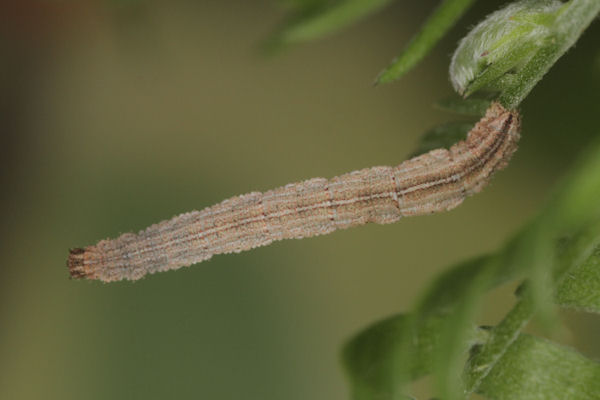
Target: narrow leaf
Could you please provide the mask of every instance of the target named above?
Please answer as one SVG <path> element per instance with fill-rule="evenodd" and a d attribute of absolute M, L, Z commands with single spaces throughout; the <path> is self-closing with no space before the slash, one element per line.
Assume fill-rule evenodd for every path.
<path fill-rule="evenodd" d="M 393 0 L 338 0 L 323 7 L 317 8 L 308 12 L 293 16 L 289 19 L 279 31 L 275 33 L 271 39 L 272 42 L 278 45 L 283 45 L 302 42 L 311 40 L 325 36 L 341 29 L 352 23 L 377 11 Z"/>
<path fill-rule="evenodd" d="M 377 84 L 391 82 L 398 79 L 411 69 L 423 59 L 437 43 L 468 9 L 473 4 L 475 0 L 445 0 L 431 15 L 417 34 L 409 43 L 402 53 L 380 74 L 376 81 Z"/>

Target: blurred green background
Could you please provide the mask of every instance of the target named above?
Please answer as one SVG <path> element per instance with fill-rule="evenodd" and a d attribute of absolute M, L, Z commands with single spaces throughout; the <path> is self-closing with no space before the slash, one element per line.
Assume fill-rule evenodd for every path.
<path fill-rule="evenodd" d="M 275 1 L 19 1 L 0 4 L 0 128 L 2 132 L 0 276 L 0 399 L 120 399 L 209 398 L 220 399 L 346 399 L 347 391 L 338 356 L 341 344 L 369 322 L 409 308 L 429 281 L 452 263 L 496 249 L 536 211 L 592 135 L 600 133 L 597 123 L 600 107 L 600 23 L 596 23 L 532 93 L 522 106 L 524 121 L 522 145 L 510 167 L 496 177 L 488 188 L 452 212 L 383 226 L 370 225 L 302 241 L 286 241 L 236 255 L 219 256 L 188 269 L 151 276 L 139 282 L 106 284 L 69 280 L 65 262 L 68 250 L 139 229 L 182 212 L 203 208 L 230 196 L 318 176 L 329 177 L 363 167 L 397 164 L 413 151 L 420 135 L 436 124 L 458 118 L 431 106 L 452 93 L 447 77 L 448 59 L 461 35 L 501 2 L 484 2 L 474 7 L 426 61 L 398 83 L 375 88 L 371 84 L 377 73 L 398 53 L 437 1 L 401 1 L 340 33 L 268 58 L 260 53 L 260 44 L 282 20 L 285 12 Z M 562 315 L 567 327 L 555 333 L 559 340 L 599 359 L 599 318 L 570 312 Z M 495 323 L 512 303 L 511 286 L 489 294 L 480 323 Z M 416 386 L 416 394 L 428 394 L 426 381 Z"/>

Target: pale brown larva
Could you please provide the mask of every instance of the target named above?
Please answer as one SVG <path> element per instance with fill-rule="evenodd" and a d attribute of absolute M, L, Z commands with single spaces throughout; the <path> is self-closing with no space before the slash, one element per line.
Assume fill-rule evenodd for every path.
<path fill-rule="evenodd" d="M 452 209 L 457 206 L 468 196 L 481 190 L 487 183 L 495 171 L 505 167 L 516 148 L 520 135 L 520 118 L 517 111 L 509 111 L 498 103 L 492 103 L 485 115 L 468 134 L 466 140 L 458 142 L 449 149 L 437 149 L 406 161 L 395 167 L 375 167 L 352 172 L 330 179 L 316 178 L 282 187 L 262 193 L 255 192 L 231 198 L 211 207 L 181 215 L 151 226 L 137 234 L 127 233 L 115 239 L 103 240 L 96 245 L 71 250 L 67 262 L 71 277 L 96 279 L 107 282 L 126 279 L 136 280 L 147 274 L 179 268 L 206 260 L 217 254 L 238 252 L 265 245 L 277 240 L 307 237 L 329 233 L 336 230 L 372 222 L 383 224 L 395 222 L 404 216 L 423 215 Z"/>

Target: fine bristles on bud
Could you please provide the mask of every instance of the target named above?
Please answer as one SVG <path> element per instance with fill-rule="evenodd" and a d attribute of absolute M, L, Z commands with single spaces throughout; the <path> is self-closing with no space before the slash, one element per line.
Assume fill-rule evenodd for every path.
<path fill-rule="evenodd" d="M 542 48 L 548 43 L 553 34 L 552 26 L 555 19 L 564 8 L 564 4 L 558 0 L 525 0 L 510 4 L 504 8 L 491 14 L 483 21 L 477 25 L 460 41 L 459 45 L 452 58 L 450 69 L 450 79 L 454 88 L 460 95 L 467 96 L 480 89 L 497 90 L 502 90 L 501 84 L 508 82 L 507 74 L 516 72 L 524 65 Z"/>

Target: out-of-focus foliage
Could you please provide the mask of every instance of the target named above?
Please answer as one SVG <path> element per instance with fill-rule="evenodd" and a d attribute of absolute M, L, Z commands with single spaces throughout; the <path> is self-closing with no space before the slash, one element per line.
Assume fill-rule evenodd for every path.
<path fill-rule="evenodd" d="M 427 55 L 438 42 L 456 23 L 461 16 L 468 10 L 475 0 L 444 0 L 432 14 L 419 31 L 409 43 L 405 49 L 378 77 L 377 83 L 387 83 L 398 79 L 415 66 Z"/>
<path fill-rule="evenodd" d="M 344 348 L 344 360 L 355 400 L 394 399 L 404 395 L 407 383 L 427 373 L 433 373 L 438 395 L 445 399 L 460 399 L 471 393 L 479 393 L 490 398 L 506 399 L 511 398 L 540 399 L 551 397 L 575 399 L 592 399 L 599 390 L 600 364 L 574 352 L 542 340 L 521 334 L 528 321 L 537 313 L 547 325 L 553 319 L 552 298 L 557 305 L 595 312 L 599 311 L 600 276 L 598 272 L 600 239 L 600 141 L 596 140 L 578 166 L 541 213 L 498 253 L 456 266 L 439 277 L 410 314 L 388 319 L 362 332 Z M 511 108 L 517 106 L 560 56 L 571 46 L 600 11 L 599 2 L 573 0 L 569 2 L 526 0 L 514 3 L 492 14 L 465 37 L 454 55 L 450 71 L 453 84 L 460 94 L 469 95 L 481 89 L 498 93 L 501 102 Z M 516 305 L 497 326 L 489 329 L 486 337 L 474 346 L 473 338 L 477 336 L 471 325 L 483 294 L 491 287 L 513 280 L 523 280 Z M 424 135 L 417 153 L 422 153 L 436 147 L 446 147 L 465 135 L 470 126 L 467 122 L 441 125 Z M 442 108 L 474 115 L 480 115 L 487 100 L 467 101 L 450 100 L 442 102 Z M 545 367 L 555 360 L 553 367 Z"/>
<path fill-rule="evenodd" d="M 288 0 L 284 2 L 291 10 L 287 20 L 272 36 L 268 41 L 269 45 L 276 48 L 315 39 L 337 31 L 381 9 L 393 0 Z M 443 0 L 439 6 L 432 14 L 398 57 L 378 76 L 376 83 L 387 83 L 398 79 L 419 63 L 468 9 L 476 0 Z"/>
<path fill-rule="evenodd" d="M 293 1 L 293 10 L 285 23 L 273 35 L 269 42 L 271 46 L 279 47 L 315 39 L 334 32 L 380 9 L 393 0 L 349 0 L 309 1 Z"/>
<path fill-rule="evenodd" d="M 498 253 L 451 268 L 436 280 L 408 319 L 404 316 L 394 317 L 368 328 L 349 343 L 344 350 L 344 360 L 357 399 L 392 399 L 394 393 L 401 391 L 408 381 L 432 372 L 437 374 L 441 392 L 448 398 L 459 398 L 461 392 L 453 386 L 454 360 L 464 360 L 470 348 L 471 357 L 464 370 L 465 391 L 478 392 L 493 398 L 510 398 L 520 386 L 523 398 L 543 398 L 548 393 L 571 393 L 573 399 L 585 399 L 598 391 L 599 364 L 571 351 L 541 340 L 519 334 L 536 310 L 529 282 L 520 290 L 518 302 L 501 323 L 482 334 L 471 327 L 472 309 L 480 300 L 484 292 L 491 287 L 530 275 L 529 262 L 540 257 L 544 260 L 551 259 L 553 265 L 551 290 L 558 305 L 599 312 L 600 275 L 595 267 L 600 263 L 600 206 L 593 201 L 573 205 L 577 182 L 586 182 L 586 193 L 600 191 L 600 141 L 597 140 L 579 166 L 537 218 Z M 593 216 L 589 220 L 575 217 L 564 220 L 562 216 L 571 214 L 573 206 L 578 207 L 577 214 Z M 547 366 L 548 360 L 563 355 L 562 361 L 554 367 Z M 539 238 L 540 230 L 531 228 L 542 225 L 553 230 Z M 537 252 L 548 247 L 551 256 Z M 523 375 L 524 364 L 531 371 Z M 545 376 L 544 368 L 550 368 Z"/>

